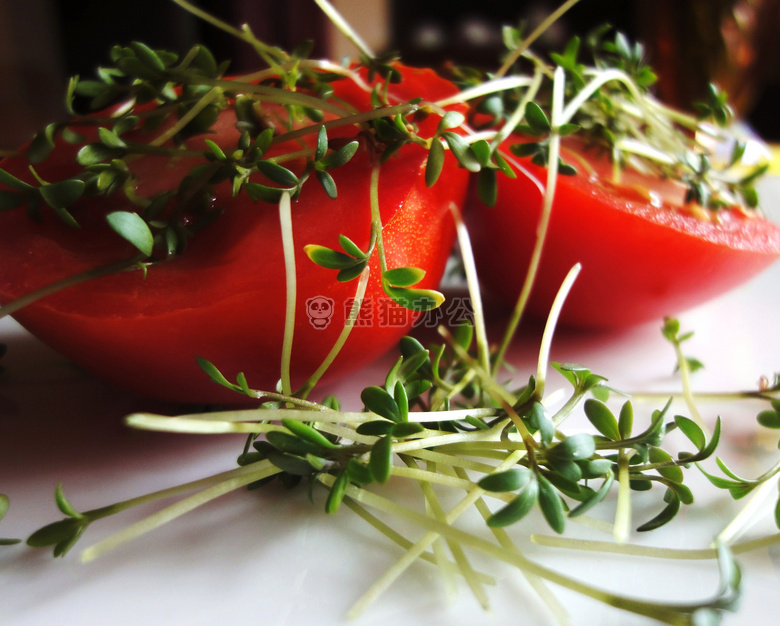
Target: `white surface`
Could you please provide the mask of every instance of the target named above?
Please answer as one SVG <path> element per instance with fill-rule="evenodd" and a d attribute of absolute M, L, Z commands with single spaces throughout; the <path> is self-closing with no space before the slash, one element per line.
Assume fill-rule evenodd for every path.
<path fill-rule="evenodd" d="M 49 552 L 20 546 L 0 547 L 0 623 L 15 626 L 95 624 L 261 624 L 265 626 L 345 624 L 347 609 L 402 553 L 345 508 L 336 516 L 324 515 L 322 492 L 311 506 L 303 488 L 289 493 L 274 488 L 257 492 L 237 491 L 88 565 L 79 562 L 79 551 L 140 517 L 141 510 L 94 523 L 78 546 L 63 559 L 53 561 Z M 24 537 L 43 524 L 59 519 L 51 494 L 59 481 L 76 507 L 86 510 L 230 468 L 242 446 L 243 437 L 200 437 L 129 431 L 121 423 L 122 416 L 136 409 L 161 408 L 87 376 L 7 320 L 0 323 L 0 340 L 10 345 L 0 383 L 0 491 L 11 496 L 10 512 L 0 525 L 0 537 Z M 680 317 L 683 328 L 697 332 L 685 350 L 708 366 L 693 379 L 698 390 L 755 388 L 758 377 L 780 370 L 779 264 L 769 271 L 731 294 Z M 553 623 L 518 573 L 475 556 L 475 562 L 497 575 L 499 585 L 487 588 L 493 611 L 485 613 L 461 582 L 455 600 L 448 601 L 436 569 L 419 562 L 355 623 L 369 625 L 397 622 L 410 626 L 441 623 L 476 626 L 509 623 L 533 626 Z M 531 545 L 526 536 L 531 532 L 548 533 L 537 518 L 511 531 L 530 557 L 550 567 L 614 590 L 672 600 L 693 600 L 711 595 L 718 586 L 714 563 L 656 562 L 585 553 L 573 554 Z M 625 391 L 679 389 L 672 372 L 674 357 L 655 324 L 619 333 L 598 335 L 559 333 L 554 345 L 553 359 L 583 363 Z M 775 433 L 754 440 L 756 406 L 701 404 L 703 416 L 711 424 L 718 413 L 724 418 L 726 441 L 721 452 L 738 473 L 754 477 L 772 465 L 778 456 Z M 690 473 L 699 504 L 682 512 L 674 523 L 637 541 L 675 547 L 704 547 L 738 508 L 724 494 L 716 493 Z M 744 568 L 745 588 L 742 611 L 724 619 L 724 624 L 774 623 L 779 610 L 780 547 L 739 557 Z M 638 625 L 652 623 L 552 587 L 578 625 Z M 513 351 L 520 381 L 533 371 L 538 329 L 529 329 Z M 390 357 L 359 380 L 334 390 L 354 406 L 357 388 L 377 382 Z M 648 508 L 637 495 L 636 523 L 655 515 L 657 496 Z M 637 404 L 637 424 L 664 402 Z M 606 539 L 574 524 L 568 524 L 569 534 Z M 773 531 L 769 518 L 755 534 Z"/>

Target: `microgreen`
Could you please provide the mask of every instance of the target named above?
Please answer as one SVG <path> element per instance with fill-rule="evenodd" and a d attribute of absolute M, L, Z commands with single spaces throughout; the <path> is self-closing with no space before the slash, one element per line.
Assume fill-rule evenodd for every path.
<path fill-rule="evenodd" d="M 519 527 L 537 513 L 556 535 L 597 507 L 611 516 L 616 543 L 626 543 L 632 531 L 647 532 L 674 522 L 681 509 L 695 501 L 685 472 L 698 466 L 711 484 L 738 499 L 777 483 L 780 464 L 756 479 L 742 478 L 715 455 L 722 434 L 719 418 L 710 435 L 697 411 L 691 376 L 702 364 L 681 351 L 693 333 L 682 333 L 677 319 L 665 319 L 661 334 L 673 346 L 690 416 L 672 415 L 672 400 L 643 414 L 602 376 L 577 363 L 548 362 L 555 322 L 580 267 L 576 265 L 564 280 L 545 329 L 536 372 L 519 389 L 500 381 L 499 373 L 535 278 L 559 174 L 578 175 L 561 157 L 561 138 L 576 133 L 610 152 L 618 168 L 641 166 L 687 183 L 689 201 L 717 209 L 738 195 L 752 208 L 758 204 L 752 187 L 762 167 L 734 181 L 724 177 L 687 134 L 669 128 L 698 129 L 698 121 L 663 108 L 647 91 L 657 78 L 646 63 L 643 46 L 605 28 L 587 39 L 592 65 L 584 62 L 581 39 L 573 38 L 549 66 L 527 49 L 539 30 L 524 38 L 518 29 L 504 30 L 509 54 L 492 88 L 467 95 L 478 99 L 474 111 L 491 119 L 475 134 L 468 114 L 416 100 L 399 105 L 390 102 L 390 87 L 402 79 L 393 53 L 375 57 L 326 0 L 316 2 L 359 49 L 370 80 L 381 79 L 371 94 L 374 110 L 356 113 L 331 100 L 333 80 L 358 80 L 352 70 L 309 62 L 307 45 L 286 53 L 204 14 L 184 0 L 176 2 L 250 44 L 268 67 L 240 80 L 224 80 L 226 66 L 200 45 L 181 57 L 137 42 L 111 49 L 111 66 L 100 68 L 95 80 L 72 79 L 67 93 L 72 111 L 82 98 L 95 110 L 121 102 L 111 116 L 74 114 L 72 124 L 50 124 L 34 138 L 27 156 L 32 164 L 46 161 L 60 140 L 78 145 L 78 174 L 60 181 L 44 181 L 33 170 L 29 183 L 0 169 L 0 211 L 25 209 L 35 218 L 47 206 L 70 227 L 79 227 L 78 202 L 83 198 L 121 194 L 138 210 L 113 211 L 105 215 L 112 232 L 135 250 L 131 258 L 42 290 L 22 304 L 82 280 L 132 268 L 148 269 L 187 252 L 187 242 L 220 216 L 223 208 L 210 205 L 216 184 L 227 182 L 233 195 L 246 194 L 255 202 L 278 204 L 284 252 L 287 303 L 280 383 L 274 391 L 253 388 L 242 372 L 232 381 L 203 356 L 197 362 L 208 380 L 258 403 L 254 409 L 171 416 L 138 413 L 126 418 L 132 427 L 174 432 L 246 433 L 246 441 L 233 468 L 215 476 L 90 511 L 80 511 L 57 485 L 54 498 L 62 519 L 33 532 L 26 542 L 64 557 L 97 520 L 137 506 L 174 499 L 172 503 L 87 550 L 83 557 L 89 560 L 234 489 L 260 490 L 273 481 L 290 489 L 303 484 L 326 513 L 336 515 L 349 508 L 405 550 L 405 556 L 374 585 L 381 590 L 418 558 L 438 563 L 443 573 L 461 573 L 480 602 L 487 605 L 479 573 L 470 565 L 467 552 L 476 551 L 509 564 L 529 575 L 665 623 L 715 623 L 723 611 L 735 609 L 741 577 L 722 534 L 716 548 L 722 583 L 713 598 L 680 605 L 622 597 L 546 568 L 522 555 L 504 527 Z M 426 148 L 425 185 L 435 186 L 448 159 L 476 175 L 478 196 L 489 206 L 496 201 L 496 176 L 515 174 L 501 143 L 514 130 L 531 138 L 510 148 L 511 154 L 549 168 L 534 262 L 500 346 L 489 345 L 467 233 L 454 208 L 464 268 L 475 307 L 473 323 L 438 329 L 443 342 L 425 346 L 411 336 L 399 341 L 397 358 L 384 377 L 360 390 L 361 411 L 347 411 L 330 395 L 319 402 L 307 398 L 343 346 L 360 311 L 370 272 L 378 272 L 383 291 L 399 305 L 420 312 L 442 305 L 441 293 L 419 286 L 426 276 L 419 267 L 390 267 L 384 245 L 379 172 L 388 159 L 410 143 Z M 357 155 L 371 159 L 370 206 L 371 234 L 365 250 L 348 237 L 302 246 L 310 261 L 336 273 L 336 281 L 356 281 L 355 301 L 346 324 L 320 368 L 296 391 L 290 382 L 297 274 L 291 205 L 314 177 L 330 199 L 338 198 L 337 172 Z M 197 162 L 177 184 L 148 198 L 137 195 L 133 163 L 149 154 Z M 187 140 L 211 131 L 223 110 L 234 112 L 239 137 L 232 146 L 206 139 L 194 150 Z M 756 418 L 763 428 L 780 429 L 779 381 L 741 397 L 770 401 Z M 699 113 L 718 122 L 729 121 L 728 100 L 714 86 Z M 391 498 L 384 485 L 404 480 L 418 488 L 426 510 Z M 534 75 L 519 81 L 499 82 L 521 57 L 533 63 Z M 440 116 L 433 136 L 420 136 L 413 113 Z M 546 394 L 549 370 L 563 379 L 563 402 L 555 404 Z M 486 526 L 469 533 L 454 524 L 474 507 Z M 329 129 L 351 125 L 369 147 L 356 140 L 330 141 Z M 633 498 L 653 508 L 654 516 L 632 528 Z M 413 544 L 394 523 L 412 521 L 424 534 Z M 591 428 L 565 431 L 567 419 L 579 411 Z M 449 510 L 433 489 L 434 485 L 459 496 Z M 681 434 L 693 452 L 679 452 L 671 439 Z M 702 463 L 714 457 L 720 474 L 702 469 Z M 482 80 L 478 73 L 461 69 L 464 82 Z M 374 587 L 357 604 L 356 612 L 375 598 Z M 737 148 L 728 167 L 738 165 L 745 148 Z M 8 498 L 0 494 L 0 519 L 8 509 Z M 577 1 L 569 0 L 553 15 L 559 15 Z M 139 131 L 150 133 L 148 142 L 136 140 Z M 661 149 L 670 159 L 654 158 Z M 774 516 L 780 528 L 780 504 Z M 453 560 L 441 551 L 445 542 Z"/>

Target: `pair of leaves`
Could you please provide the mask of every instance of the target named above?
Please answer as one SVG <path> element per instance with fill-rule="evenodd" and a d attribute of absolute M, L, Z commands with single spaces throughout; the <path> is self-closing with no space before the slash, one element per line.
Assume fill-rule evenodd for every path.
<path fill-rule="evenodd" d="M 55 501 L 58 508 L 66 517 L 61 520 L 45 526 L 32 534 L 27 540 L 27 545 L 34 547 L 52 547 L 54 556 L 64 556 L 78 540 L 93 520 L 89 515 L 80 513 L 72 506 L 65 496 L 60 483 L 55 490 Z"/>
<path fill-rule="evenodd" d="M 487 521 L 488 526 L 495 528 L 509 526 L 521 520 L 538 504 L 547 522 L 554 531 L 560 533 L 564 530 L 566 514 L 566 510 L 563 500 L 551 482 L 542 475 L 527 468 L 515 468 L 489 475 L 478 482 L 479 486 L 487 491 L 520 491 L 512 500 L 490 516 Z"/>
<path fill-rule="evenodd" d="M 358 277 L 368 264 L 369 252 L 362 251 L 351 239 L 344 235 L 339 235 L 339 243 L 342 248 L 341 252 L 321 245 L 309 244 L 304 247 L 305 252 L 312 262 L 324 268 L 338 270 L 337 278 L 338 282 L 347 282 Z"/>
<path fill-rule="evenodd" d="M 465 116 L 458 111 L 448 111 L 442 118 L 439 123 L 435 134 L 431 141 L 429 152 L 426 163 L 425 180 L 427 186 L 432 187 L 438 180 L 442 172 L 445 158 L 445 150 L 444 145 L 446 144 L 460 166 L 473 173 L 480 171 L 481 167 L 479 160 L 469 144 L 462 136 L 449 130 L 460 126 L 465 120 Z"/>

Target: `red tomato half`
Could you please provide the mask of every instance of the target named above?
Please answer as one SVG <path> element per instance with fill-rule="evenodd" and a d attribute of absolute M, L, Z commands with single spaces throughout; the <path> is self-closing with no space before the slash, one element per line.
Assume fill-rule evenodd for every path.
<path fill-rule="evenodd" d="M 273 390 L 279 377 L 285 315 L 285 276 L 277 205 L 252 202 L 244 192 L 232 199 L 229 184 L 218 185 L 214 204 L 225 208 L 225 213 L 191 241 L 188 250 L 178 258 L 151 267 L 146 278 L 138 271 L 101 278 L 72 287 L 25 307 L 14 317 L 36 336 L 89 371 L 140 393 L 187 404 L 241 402 L 243 397 L 211 383 L 195 362 L 198 356 L 213 362 L 230 380 L 243 371 L 251 387 Z M 358 282 L 337 283 L 335 271 L 316 266 L 302 250 L 309 243 L 339 249 L 338 236 L 344 234 L 366 251 L 370 233 L 369 188 L 374 156 L 360 150 L 348 164 L 331 172 L 338 186 L 338 199 L 330 200 L 315 180 L 309 181 L 292 207 L 297 270 L 297 300 L 292 361 L 294 389 L 320 366 L 342 329 Z M 133 255 L 133 249 L 108 230 L 104 217 L 107 211 L 134 209 L 121 194 L 109 199 L 88 199 L 72 211 L 83 228 L 70 230 L 49 212 L 40 223 L 30 220 L 21 209 L 0 215 L 0 302 L 5 303 L 59 279 Z M 455 237 L 450 202 L 463 203 L 468 175 L 449 158 L 438 184 L 428 190 L 423 179 L 427 152 L 414 144 L 403 148 L 381 166 L 379 197 L 388 267 L 418 267 L 427 272 L 419 287 L 436 288 Z M 410 329 L 414 315 L 389 300 L 382 290 L 376 253 L 372 261 L 365 313 L 330 371 L 332 376 L 354 370 L 384 353 Z M 404 79 L 392 92 L 404 101 L 422 95 L 434 99 L 455 93 L 455 87 L 430 71 L 403 68 Z M 195 164 L 191 158 L 184 166 L 156 157 L 144 157 L 130 164 L 140 181 L 139 194 L 177 179 Z M 35 168 L 44 179 L 55 179 L 73 156 L 73 149 L 63 145 L 45 162 Z M 370 110 L 369 95 L 345 79 L 334 84 L 336 94 L 360 110 Z M 223 146 L 236 146 L 232 114 L 224 113 L 210 139 Z M 22 178 L 28 165 L 22 158 L 4 162 L 3 168 Z M 355 127 L 341 133 L 357 134 Z"/>
<path fill-rule="evenodd" d="M 674 315 L 727 291 L 762 271 L 780 256 L 780 229 L 763 219 L 735 209 L 711 213 L 709 221 L 684 206 L 684 190 L 677 184 L 626 172 L 621 184 L 611 183 L 609 161 L 584 154 L 575 142 L 565 143 L 563 158 L 579 168 L 576 176 L 558 176 L 555 199 L 540 266 L 528 309 L 534 317 L 544 319 L 566 274 L 578 262 L 583 268 L 564 306 L 561 322 L 580 327 L 613 327 L 635 324 Z M 484 207 L 472 192 L 467 218 L 481 281 L 506 306 L 514 306 L 521 290 L 534 248 L 547 170 L 522 159 L 523 172 L 515 179 L 499 176 L 498 200 L 493 208 Z M 591 169 L 582 166 L 581 156 L 587 156 Z"/>

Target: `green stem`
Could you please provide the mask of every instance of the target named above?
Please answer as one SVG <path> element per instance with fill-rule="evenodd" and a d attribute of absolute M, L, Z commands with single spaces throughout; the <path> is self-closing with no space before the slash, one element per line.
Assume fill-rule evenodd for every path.
<path fill-rule="evenodd" d="M 384 245 L 383 240 L 383 227 L 380 210 L 379 197 L 379 178 L 381 167 L 377 162 L 372 169 L 370 180 L 370 199 L 371 225 L 372 237 L 375 241 L 377 251 L 380 265 L 380 269 L 382 276 L 387 270 L 387 265 Z"/>
<path fill-rule="evenodd" d="M 505 75 L 516 61 L 525 53 L 536 39 L 547 31 L 553 23 L 572 7 L 580 1 L 578 0 L 567 0 L 539 24 L 529 36 L 523 40 L 521 45 L 517 49 L 513 50 L 499 70 L 494 74 L 498 77 Z"/>
<path fill-rule="evenodd" d="M 347 319 L 336 341 L 326 357 L 317 369 L 304 384 L 295 394 L 295 395 L 305 399 L 324 374 L 341 351 L 351 333 L 362 306 L 370 274 L 370 268 L 367 266 L 361 274 L 356 291 L 351 309 Z"/>
<path fill-rule="evenodd" d="M 43 298 L 81 283 L 97 278 L 114 274 L 133 269 L 142 269 L 145 256 L 139 255 L 132 258 L 82 272 L 57 281 L 27 294 L 7 304 L 0 307 L 0 319 L 6 316 L 12 315 L 21 309 Z"/>

